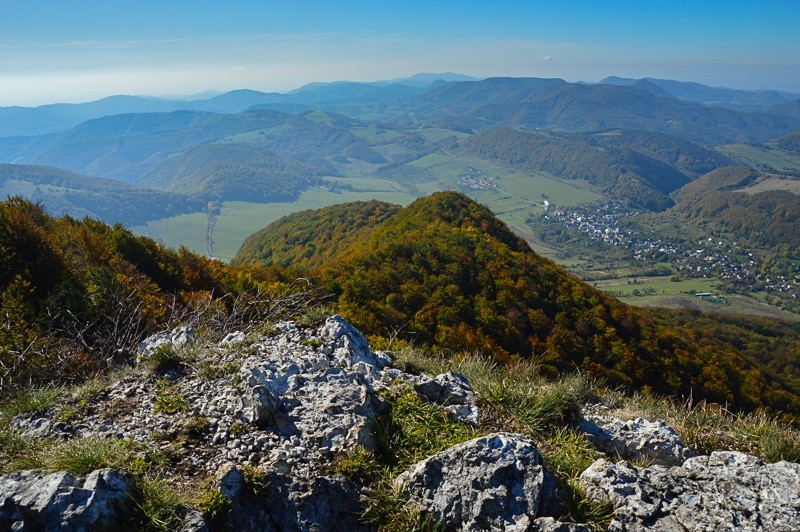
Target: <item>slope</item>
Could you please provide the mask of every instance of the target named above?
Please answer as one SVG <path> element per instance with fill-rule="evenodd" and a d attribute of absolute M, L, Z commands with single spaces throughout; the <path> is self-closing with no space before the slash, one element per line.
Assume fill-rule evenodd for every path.
<path fill-rule="evenodd" d="M 26 145 L 18 139 L 9 141 L 0 138 L 0 151 L 5 152 L 7 158 L 19 162 L 52 166 L 86 174 L 132 182 L 170 156 L 197 144 L 217 141 L 235 133 L 248 131 L 274 123 L 286 115 L 269 111 L 247 112 L 234 115 L 225 115 L 187 111 L 180 111 L 171 113 L 153 113 L 118 115 L 88 121 L 60 134 L 47 136 L 45 140 L 37 142 L 35 138 Z M 7 141 L 20 149 L 15 153 L 1 148 Z"/>
<path fill-rule="evenodd" d="M 297 198 L 300 192 L 317 183 L 314 176 L 326 173 L 321 170 L 286 156 L 253 144 L 226 143 L 200 145 L 174 156 L 147 173 L 138 181 L 139 185 L 177 192 L 190 193 L 215 200 L 256 202 L 291 201 Z"/>
<path fill-rule="evenodd" d="M 374 200 L 367 202 L 356 202 L 332 206 L 313 211 L 302 211 L 283 217 L 247 238 L 231 263 L 266 266 L 277 266 L 296 269 L 317 269 L 339 256 L 347 249 L 364 238 L 378 225 L 399 211 L 401 207 L 388 203 Z"/>
<path fill-rule="evenodd" d="M 743 167 L 727 167 L 709 173 L 675 193 L 677 203 L 672 211 L 715 234 L 730 233 L 737 239 L 747 242 L 754 246 L 772 248 L 774 252 L 785 251 L 789 258 L 796 257 L 800 244 L 800 195 L 777 187 L 781 182 L 798 181 L 784 176 L 773 176 Z"/>
<path fill-rule="evenodd" d="M 642 153 L 627 149 L 610 146 L 606 149 L 599 149 L 580 140 L 575 140 L 544 133 L 529 133 L 506 129 L 493 129 L 478 133 L 462 143 L 463 149 L 472 154 L 531 172 L 541 172 L 567 179 L 582 179 L 594 184 L 611 197 L 654 211 L 664 210 L 674 204 L 667 195 L 690 181 L 689 177 L 667 164 Z"/>
<path fill-rule="evenodd" d="M 561 268 L 532 252 L 525 242 L 514 235 L 484 207 L 455 192 L 441 192 L 419 200 L 360 234 L 357 241 L 330 254 L 307 274 L 320 276 L 336 297 L 340 312 L 367 332 L 380 335 L 394 334 L 450 352 L 481 350 L 493 354 L 497 360 L 508 362 L 517 357 L 535 357 L 543 367 L 556 371 L 580 368 L 593 377 L 637 388 L 646 386 L 661 393 L 693 395 L 749 408 L 769 402 L 786 389 L 796 392 L 778 372 L 768 372 L 757 393 L 746 386 L 764 365 L 748 353 L 741 353 L 731 346 L 712 349 L 695 341 L 685 327 L 655 320 L 652 316 L 627 306 L 579 281 Z M 291 243 L 299 256 L 325 239 L 322 225 L 333 217 L 330 210 L 319 220 L 312 211 L 296 218 L 292 223 L 305 226 L 310 239 Z M 236 260 L 257 261 L 259 257 L 242 253 Z M 800 410 L 800 400 L 795 395 L 789 407 Z M 276 229 L 264 231 L 265 238 L 281 232 Z M 251 241 L 250 249 L 258 249 L 258 244 Z M 360 211 L 348 206 L 350 215 Z"/>
<path fill-rule="evenodd" d="M 40 201 L 49 212 L 55 215 L 67 214 L 79 218 L 87 216 L 99 219 L 109 223 L 121 223 L 132 226 L 145 223 L 150 220 L 201 210 L 205 204 L 198 198 L 186 195 L 139 188 L 115 181 L 88 177 L 54 168 L 39 166 L 0 164 L 0 197 L 18 195 L 34 201 Z"/>
<path fill-rule="evenodd" d="M 713 144 L 749 141 L 765 141 L 787 133 L 800 127 L 799 119 L 775 110 L 773 114 L 761 112 L 746 112 L 704 105 L 655 95 L 646 90 L 629 86 L 572 84 L 559 80 L 541 80 L 533 78 L 490 78 L 482 81 L 453 83 L 427 92 L 417 100 L 418 111 L 422 117 L 440 117 L 445 115 L 462 114 L 473 119 L 478 128 L 481 120 L 499 124 L 521 126 L 530 129 L 548 129 L 557 131 L 584 132 L 608 129 L 636 129 L 654 131 L 675 135 L 702 144 Z"/>

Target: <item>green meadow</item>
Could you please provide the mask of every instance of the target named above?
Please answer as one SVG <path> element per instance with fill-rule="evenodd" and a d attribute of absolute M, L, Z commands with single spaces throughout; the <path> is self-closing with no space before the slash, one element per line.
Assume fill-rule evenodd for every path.
<path fill-rule="evenodd" d="M 403 191 L 393 182 L 387 180 L 358 178 L 353 179 L 331 179 L 331 181 L 347 182 L 356 188 L 364 188 L 368 191 L 352 191 L 344 190 L 340 193 L 333 193 L 325 187 L 315 187 L 304 192 L 295 203 L 269 203 L 263 204 L 243 202 L 225 202 L 217 219 L 213 239 L 213 253 L 217 258 L 227 261 L 233 257 L 246 237 L 281 217 L 301 210 L 314 209 L 334 204 L 375 199 L 397 204 L 405 205 L 416 199 L 410 194 Z M 194 213 L 150 222 L 146 225 L 134 228 L 134 232 L 156 238 L 171 247 L 185 246 L 189 249 L 202 254 L 206 254 L 206 236 L 207 216 L 203 213 Z"/>

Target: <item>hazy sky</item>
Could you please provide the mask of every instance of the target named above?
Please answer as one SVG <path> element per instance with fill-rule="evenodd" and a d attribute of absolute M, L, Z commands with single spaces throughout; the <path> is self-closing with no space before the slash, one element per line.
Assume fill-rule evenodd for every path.
<path fill-rule="evenodd" d="M 408 76 L 418 72 L 459 72 L 479 77 L 496 76 L 560 77 L 570 81 L 595 81 L 607 76 L 670 78 L 738 88 L 776 88 L 800 93 L 800 0 L 723 1 L 709 0 L 515 0 L 415 0 L 329 1 L 272 0 L 0 0 L 0 106 L 87 101 L 113 94 L 168 95 L 245 88 L 267 91 L 286 91 L 312 81 L 370 81 Z"/>

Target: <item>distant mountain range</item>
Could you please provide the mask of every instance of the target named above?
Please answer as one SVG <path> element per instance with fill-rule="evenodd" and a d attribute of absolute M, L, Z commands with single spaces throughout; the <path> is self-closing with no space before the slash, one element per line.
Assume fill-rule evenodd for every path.
<path fill-rule="evenodd" d="M 663 211 L 675 205 L 674 193 L 700 176 L 734 163 L 711 147 L 722 144 L 769 142 L 789 152 L 796 151 L 796 133 L 800 128 L 800 101 L 780 91 L 736 91 L 668 80 L 608 78 L 597 84 L 569 83 L 560 79 L 518 78 L 474 79 L 446 72 L 371 83 L 341 82 L 310 84 L 285 94 L 238 90 L 208 98 L 183 101 L 120 95 L 85 104 L 59 104 L 34 108 L 0 108 L 0 163 L 53 168 L 52 172 L 73 172 L 70 190 L 95 190 L 109 196 L 91 209 L 85 192 L 80 201 L 67 200 L 66 192 L 53 193 L 39 171 L 36 186 L 15 185 L 7 190 L 45 200 L 52 213 L 91 214 L 109 221 L 107 205 L 117 205 L 120 196 L 133 192 L 99 180 L 89 186 L 86 176 L 120 181 L 148 189 L 142 197 L 156 198 L 154 188 L 168 194 L 116 218 L 131 223 L 188 211 L 209 201 L 292 202 L 311 187 L 328 186 L 335 190 L 332 179 L 356 177 L 391 180 L 412 196 L 438 178 L 420 161 L 429 155 L 473 157 L 500 166 L 589 184 L 594 192 L 640 209 Z M 44 134 L 22 135 L 27 131 L 48 131 Z"/>
<path fill-rule="evenodd" d="M 361 118 L 382 119 L 423 111 L 426 116 L 440 118 L 458 113 L 470 116 L 477 126 L 483 119 L 531 127 L 554 128 L 574 131 L 606 127 L 643 128 L 693 135 L 692 129 L 699 125 L 701 129 L 692 140 L 714 142 L 734 136 L 747 140 L 773 138 L 788 131 L 776 116 L 788 116 L 800 120 L 800 95 L 779 91 L 748 91 L 711 87 L 695 83 L 645 78 L 638 80 L 610 76 L 595 85 L 571 83 L 558 79 L 518 78 L 490 78 L 482 80 L 455 73 L 422 73 L 411 77 L 387 81 L 311 83 L 288 93 L 267 93 L 251 90 L 235 90 L 209 98 L 185 100 L 121 95 L 81 104 L 53 104 L 33 108 L 19 107 L 0 107 L 0 137 L 33 136 L 63 131 L 88 120 L 117 114 L 195 111 L 234 114 L 251 108 L 275 110 L 296 113 L 312 109 L 342 113 Z M 752 112 L 741 116 L 743 124 L 732 131 L 711 135 L 705 122 L 722 120 L 722 126 L 737 120 L 741 115 L 722 112 L 718 107 Z M 681 105 L 703 103 L 702 107 Z M 750 135 L 744 130 L 756 128 Z"/>
<path fill-rule="evenodd" d="M 421 73 L 408 78 L 368 83 L 350 82 L 312 83 L 288 93 L 267 93 L 245 89 L 235 90 L 212 97 L 186 100 L 124 95 L 112 96 L 96 101 L 77 104 L 53 104 L 36 107 L 0 107 L 0 136 L 26 136 L 39 135 L 66 130 L 85 121 L 106 116 L 133 113 L 161 113 L 183 110 L 202 111 L 229 114 L 237 113 L 254 106 L 264 109 L 271 109 L 289 112 L 301 112 L 319 104 L 330 104 L 357 98 L 377 98 L 381 99 L 418 94 L 424 88 L 455 81 L 471 81 L 477 78 L 453 73 Z"/>
<path fill-rule="evenodd" d="M 612 76 L 601 80 L 599 84 L 605 84 L 636 87 L 649 91 L 656 95 L 712 105 L 761 108 L 786 103 L 790 101 L 800 99 L 800 94 L 773 90 L 739 90 L 720 87 L 711 87 L 693 82 L 684 82 L 651 78 L 634 79 Z"/>

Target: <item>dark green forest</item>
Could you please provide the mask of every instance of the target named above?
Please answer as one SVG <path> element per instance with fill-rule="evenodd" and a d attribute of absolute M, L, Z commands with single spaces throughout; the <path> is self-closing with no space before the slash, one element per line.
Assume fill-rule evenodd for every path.
<path fill-rule="evenodd" d="M 362 215 L 378 206 L 354 205 L 324 209 L 287 217 L 264 230 L 262 237 L 293 233 L 295 227 L 309 240 L 287 246 L 285 241 L 251 238 L 236 259 L 251 264 L 291 264 L 307 275 L 318 276 L 337 301 L 341 314 L 372 335 L 394 336 L 449 353 L 477 350 L 488 353 L 504 364 L 531 357 L 552 374 L 579 369 L 612 385 L 714 401 L 745 409 L 764 407 L 792 413 L 800 412 L 797 381 L 764 353 L 779 352 L 786 363 L 795 364 L 800 334 L 789 327 L 763 320 L 761 326 L 742 326 L 735 321 L 705 317 L 695 325 L 681 313 L 653 313 L 627 306 L 587 285 L 552 262 L 535 254 L 487 209 L 460 194 L 445 191 L 425 198 L 381 219 Z M 305 257 L 306 250 L 325 245 L 328 232 L 355 236 L 335 251 L 325 246 L 326 260 L 316 262 Z M 335 219 L 340 226 L 330 228 Z"/>

